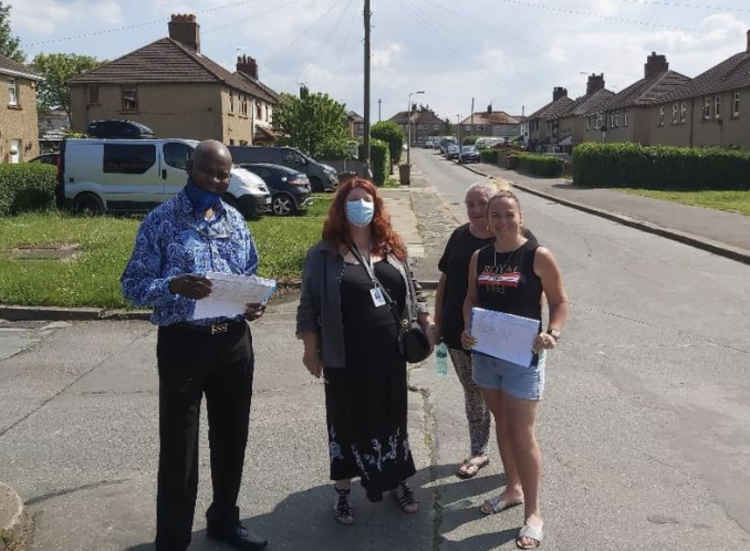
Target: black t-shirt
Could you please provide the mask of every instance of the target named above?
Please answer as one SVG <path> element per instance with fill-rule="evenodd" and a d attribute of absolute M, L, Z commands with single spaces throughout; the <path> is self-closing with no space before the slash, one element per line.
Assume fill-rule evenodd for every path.
<path fill-rule="evenodd" d="M 441 319 L 441 326 L 442 338 L 448 347 L 461 350 L 460 337 L 464 327 L 464 323 L 462 310 L 467 291 L 469 266 L 470 258 L 476 250 L 494 242 L 495 236 L 484 239 L 478 238 L 471 234 L 468 222 L 454 230 L 447 244 L 438 265 L 440 271 L 446 275 L 446 282 L 443 297 L 443 309 Z M 524 230 L 525 237 L 534 245 L 538 245 L 536 238 L 528 230 Z"/>

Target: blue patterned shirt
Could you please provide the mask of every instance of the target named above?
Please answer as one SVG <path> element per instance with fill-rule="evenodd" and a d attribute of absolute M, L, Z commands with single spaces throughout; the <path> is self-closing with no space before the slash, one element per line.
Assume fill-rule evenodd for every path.
<path fill-rule="evenodd" d="M 121 278 L 121 286 L 124 297 L 137 306 L 153 306 L 151 321 L 157 325 L 168 325 L 181 322 L 189 322 L 201 325 L 208 325 L 226 320 L 225 318 L 192 320 L 196 300 L 170 293 L 169 282 L 176 276 L 186 274 L 204 275 L 209 271 L 249 275 L 255 274 L 258 266 L 258 256 L 254 242 L 244 218 L 239 212 L 222 201 L 214 208 L 215 214 L 211 220 L 205 220 L 202 214 L 197 214 L 183 189 L 175 196 L 158 206 L 145 217 L 138 231 L 133 252 Z"/>

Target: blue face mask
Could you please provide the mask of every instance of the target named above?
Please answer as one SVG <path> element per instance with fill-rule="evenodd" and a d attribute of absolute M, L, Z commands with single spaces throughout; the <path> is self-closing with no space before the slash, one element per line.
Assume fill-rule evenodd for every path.
<path fill-rule="evenodd" d="M 374 213 L 374 202 L 362 200 L 349 201 L 346 202 L 346 217 L 350 224 L 359 227 L 366 227 L 372 220 Z"/>
<path fill-rule="evenodd" d="M 196 212 L 202 213 L 216 204 L 219 200 L 221 196 L 219 194 L 208 191 L 198 186 L 189 178 L 185 188 L 186 193 Z"/>

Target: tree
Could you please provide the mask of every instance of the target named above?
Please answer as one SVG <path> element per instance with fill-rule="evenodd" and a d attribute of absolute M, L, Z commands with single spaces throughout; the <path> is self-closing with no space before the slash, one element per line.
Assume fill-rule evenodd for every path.
<path fill-rule="evenodd" d="M 273 111 L 273 128 L 282 135 L 280 142 L 284 145 L 290 145 L 298 148 L 314 158 L 337 157 L 344 158 L 347 151 L 348 132 L 345 106 L 337 102 L 324 93 L 311 93 L 305 88 L 301 88 L 300 97 L 285 93 L 281 94 L 279 105 Z"/>
<path fill-rule="evenodd" d="M 34 59 L 32 65 L 35 71 L 46 79 L 38 84 L 37 96 L 38 108 L 42 111 L 47 111 L 57 108 L 63 109 L 70 117 L 71 109 L 71 97 L 69 83 L 71 79 L 101 65 L 103 62 L 89 56 L 74 54 L 56 53 L 58 54 L 38 54 Z"/>
<path fill-rule="evenodd" d="M 390 156 L 392 163 L 397 164 L 399 163 L 405 137 L 403 129 L 396 123 L 392 121 L 381 121 L 372 126 L 371 132 L 371 137 L 382 140 L 389 144 Z"/>
<path fill-rule="evenodd" d="M 10 24 L 10 11 L 12 6 L 6 5 L 0 0 L 0 54 L 1 54 L 19 63 L 25 63 L 25 54 L 20 48 L 20 41 L 18 37 L 12 35 Z"/>

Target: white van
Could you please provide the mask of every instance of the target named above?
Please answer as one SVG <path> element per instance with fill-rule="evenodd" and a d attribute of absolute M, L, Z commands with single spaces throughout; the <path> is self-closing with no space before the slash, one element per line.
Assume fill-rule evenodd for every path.
<path fill-rule="evenodd" d="M 58 207 L 66 206 L 76 211 L 93 213 L 146 211 L 177 194 L 187 182 L 186 163 L 199 141 L 186 139 L 69 139 L 63 141 L 58 166 L 58 179 L 56 191 Z M 267 187 L 261 178 L 244 169 L 232 167 L 229 188 L 223 199 L 235 207 L 248 219 L 268 211 L 271 204 L 271 196 Z"/>

